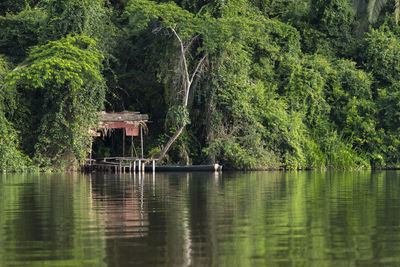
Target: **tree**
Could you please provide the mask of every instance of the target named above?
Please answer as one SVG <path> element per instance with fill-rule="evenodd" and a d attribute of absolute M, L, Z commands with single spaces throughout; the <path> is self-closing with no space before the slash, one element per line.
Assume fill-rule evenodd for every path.
<path fill-rule="evenodd" d="M 183 69 L 181 72 L 184 79 L 183 87 L 184 91 L 184 96 L 182 102 L 183 119 L 180 123 L 179 127 L 173 136 L 169 139 L 167 143 L 162 150 L 159 157 L 158 156 L 158 161 L 161 161 L 164 157 L 173 143 L 178 139 L 186 125 L 189 122 L 187 109 L 190 91 L 195 77 L 203 63 L 203 62 L 207 55 L 202 56 L 200 60 L 197 63 L 197 64 L 190 76 L 188 69 L 188 65 L 185 54 L 188 49 L 189 48 L 185 47 L 182 40 L 174 29 L 171 27 L 170 29 L 179 41 L 181 56 L 183 64 Z"/>
<path fill-rule="evenodd" d="M 46 14 L 42 8 L 28 8 L 16 14 L 8 14 L 4 17 L 0 17 L 0 28 L 2 29 L 0 32 L 0 53 L 11 57 L 12 61 L 20 63 L 27 56 L 29 47 L 39 44 L 38 43 L 40 29 L 46 17 Z"/>
<path fill-rule="evenodd" d="M 374 24 L 377 20 L 381 11 L 383 8 L 388 2 L 388 0 L 369 0 L 368 3 L 367 9 L 368 13 L 368 19 L 371 24 Z M 400 12 L 400 0 L 394 0 L 394 9 L 395 19 L 395 23 L 398 24 Z"/>
<path fill-rule="evenodd" d="M 367 1 L 361 0 L 353 0 L 353 6 L 357 16 L 357 23 L 358 21 L 357 31 L 359 35 L 367 30 L 369 24 L 375 24 L 377 21 L 382 10 L 386 5 L 390 1 L 386 0 L 371 0 Z M 393 4 L 395 19 L 395 23 L 398 24 L 400 11 L 400 0 L 392 0 Z"/>
<path fill-rule="evenodd" d="M 2 0 L 0 3 L 0 16 L 3 16 L 7 14 L 15 14 L 20 12 L 28 7 L 33 7 L 41 0 Z"/>
<path fill-rule="evenodd" d="M 56 41 L 52 41 L 44 45 L 34 47 L 23 64 L 10 73 L 6 78 L 5 86 L 11 91 L 6 100 L 8 107 L 6 116 L 13 122 L 21 133 L 22 141 L 25 151 L 34 158 L 35 162 L 41 166 L 52 166 L 67 167 L 75 164 L 77 160 L 82 160 L 86 155 L 89 149 L 90 140 L 88 136 L 88 129 L 96 124 L 98 111 L 102 109 L 105 98 L 105 86 L 101 72 L 103 56 L 96 50 L 94 41 L 88 37 L 82 36 L 69 36 Z"/>
<path fill-rule="evenodd" d="M 110 51 L 115 46 L 115 33 L 116 29 L 111 20 L 111 10 L 106 5 L 106 0 L 48 0 L 43 3 L 43 8 L 47 15 L 42 27 L 41 26 L 39 39 L 42 45 L 49 41 L 54 41 L 67 36 L 68 35 L 84 35 L 96 40 L 96 47 L 104 54 Z"/>
<path fill-rule="evenodd" d="M 196 19 L 192 14 L 187 11 L 180 8 L 173 3 L 165 3 L 157 4 L 153 1 L 141 0 L 131 0 L 127 8 L 127 13 L 134 31 L 142 30 L 148 28 L 154 22 L 152 31 L 158 32 L 164 29 L 171 31 L 179 43 L 179 51 L 180 63 L 178 67 L 177 78 L 182 80 L 182 87 L 175 88 L 176 92 L 173 94 L 180 97 L 182 102 L 178 105 L 174 104 L 170 106 L 170 114 L 174 113 L 178 119 L 176 126 L 178 127 L 174 133 L 163 148 L 158 158 L 161 161 L 171 146 L 179 137 L 182 133 L 185 127 L 190 121 L 188 118 L 189 114 L 187 110 L 190 92 L 193 82 L 203 63 L 207 55 L 202 55 L 198 61 L 192 73 L 189 73 L 189 63 L 187 59 L 187 54 L 190 50 L 193 42 L 199 36 L 196 36 L 196 29 L 200 27 L 201 23 L 201 19 Z"/>
<path fill-rule="evenodd" d="M 3 86 L 0 90 L 0 171 L 17 171 L 24 170 L 28 166 L 30 162 L 28 158 L 20 151 L 17 131 L 16 131 L 11 122 L 9 122 L 5 116 L 4 111 L 5 107 L 4 98 L 8 93 Z M 3 56 L 0 56 L 0 84 L 3 84 L 5 76 L 9 71 L 10 64 L 7 62 Z"/>

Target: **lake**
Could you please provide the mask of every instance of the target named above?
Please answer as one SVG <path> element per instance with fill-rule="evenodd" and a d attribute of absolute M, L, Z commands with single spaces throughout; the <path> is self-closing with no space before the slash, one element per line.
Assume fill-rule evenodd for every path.
<path fill-rule="evenodd" d="M 190 173 L 100 174 L 0 174 L 0 266 L 339 266 L 400 266 L 400 171 L 316 172 L 301 171 L 297 172 L 246 172 Z"/>

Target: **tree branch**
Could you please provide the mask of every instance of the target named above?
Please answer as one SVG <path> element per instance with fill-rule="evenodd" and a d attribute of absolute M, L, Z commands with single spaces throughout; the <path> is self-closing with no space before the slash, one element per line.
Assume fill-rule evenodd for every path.
<path fill-rule="evenodd" d="M 185 76 L 184 80 L 186 81 L 186 85 L 183 86 L 185 91 L 185 95 L 182 104 L 185 109 L 187 108 L 190 90 L 194 78 L 199 71 L 200 68 L 203 62 L 206 57 L 206 55 L 201 58 L 197 64 L 195 69 L 191 76 L 189 75 L 186 57 L 185 55 L 187 50 L 197 36 L 193 38 L 188 47 L 185 48 L 185 47 L 182 40 L 177 33 L 172 27 L 169 27 L 174 34 L 177 38 L 180 44 L 180 49 L 184 67 L 184 76 Z M 185 123 L 184 125 L 180 126 L 176 132 L 169 140 L 165 146 L 162 150 L 160 155 L 158 159 L 159 163 L 162 160 L 168 151 L 171 145 L 178 139 L 185 127 Z"/>
<path fill-rule="evenodd" d="M 161 162 L 165 155 L 168 151 L 170 147 L 176 140 L 179 137 L 183 130 L 185 126 L 181 126 L 177 131 L 170 139 L 167 143 L 165 147 L 163 149 L 159 157 L 158 158 L 158 162 Z"/>
<path fill-rule="evenodd" d="M 193 80 L 199 69 L 202 64 L 202 63 L 206 57 L 206 55 L 199 60 L 199 61 L 189 81 L 188 87 L 186 91 L 185 100 L 184 106 L 187 107 L 188 103 L 190 88 L 192 84 Z"/>
<path fill-rule="evenodd" d="M 181 53 L 183 58 L 184 67 L 185 73 L 185 79 L 188 84 L 189 84 L 189 76 L 187 64 L 185 53 L 185 49 L 182 40 L 176 32 L 174 28 L 170 27 L 171 30 L 177 38 L 180 44 Z"/>
<path fill-rule="evenodd" d="M 206 55 L 202 57 L 199 61 L 194 71 L 190 80 L 190 83 L 192 83 L 194 78 L 198 71 L 202 63 L 207 56 L 208 55 Z"/>

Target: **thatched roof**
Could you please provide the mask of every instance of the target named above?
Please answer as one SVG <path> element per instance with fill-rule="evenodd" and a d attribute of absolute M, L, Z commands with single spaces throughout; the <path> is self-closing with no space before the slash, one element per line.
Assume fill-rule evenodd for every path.
<path fill-rule="evenodd" d="M 124 111 L 122 112 L 111 112 L 113 113 L 101 112 L 100 115 L 100 122 L 131 122 L 138 121 L 147 122 L 148 120 L 148 115 L 146 114 L 140 114 L 140 112 L 136 112 Z"/>

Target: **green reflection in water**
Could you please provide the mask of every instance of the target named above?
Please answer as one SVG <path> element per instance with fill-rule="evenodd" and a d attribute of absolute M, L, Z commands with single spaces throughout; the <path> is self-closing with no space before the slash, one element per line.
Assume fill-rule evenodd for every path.
<path fill-rule="evenodd" d="M 210 226 L 216 226 L 217 248 L 214 252 L 214 258 L 218 260 L 215 265 L 260 266 L 278 265 L 323 266 L 339 266 L 392 263 L 396 265 L 400 263 L 399 209 L 399 183 L 397 173 L 391 172 L 374 173 L 366 172 L 328 173 L 304 172 L 290 173 L 271 173 L 267 176 L 263 173 L 246 174 L 246 179 L 237 179 L 238 174 L 224 182 L 223 188 L 213 201 L 215 215 L 210 218 L 218 218 L 224 222 L 210 222 Z M 229 217 L 231 222 L 225 221 Z"/>
<path fill-rule="evenodd" d="M 81 175 L 14 175 L 0 176 L 0 266 L 14 265 L 111 266 L 326 266 L 374 266 L 378 265 L 395 266 L 400 265 L 400 191 L 399 172 L 394 171 L 380 172 L 301 172 L 201 173 L 173 173 L 117 176 L 108 174 L 87 176 Z"/>
<path fill-rule="evenodd" d="M 52 265 L 67 266 L 104 266 L 103 260 L 104 254 L 103 226 L 99 222 L 97 215 L 91 210 L 92 202 L 90 184 L 80 175 L 24 175 L 9 174 L 0 176 L 0 266 L 14 265 L 19 266 L 23 265 L 36 266 Z"/>

